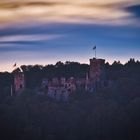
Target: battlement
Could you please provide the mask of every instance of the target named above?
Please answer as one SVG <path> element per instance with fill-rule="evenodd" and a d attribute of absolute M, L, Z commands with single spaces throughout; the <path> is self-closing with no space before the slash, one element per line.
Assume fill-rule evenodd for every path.
<path fill-rule="evenodd" d="M 105 62 L 105 59 L 100 59 L 92 58 L 94 59 L 90 59 L 90 66 L 99 67 L 100 67 L 104 66 Z"/>

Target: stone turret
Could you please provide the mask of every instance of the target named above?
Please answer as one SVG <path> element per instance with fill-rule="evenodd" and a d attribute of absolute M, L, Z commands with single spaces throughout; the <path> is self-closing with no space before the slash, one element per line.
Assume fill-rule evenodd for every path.
<path fill-rule="evenodd" d="M 14 89 L 16 94 L 22 92 L 25 88 L 25 77 L 23 72 L 18 68 L 19 69 L 17 69 L 13 72 L 14 76 Z"/>
<path fill-rule="evenodd" d="M 90 59 L 90 67 L 89 76 L 90 82 L 94 89 L 98 89 L 97 88 L 102 86 L 105 79 L 105 60 L 103 59 L 92 58 L 94 59 Z"/>

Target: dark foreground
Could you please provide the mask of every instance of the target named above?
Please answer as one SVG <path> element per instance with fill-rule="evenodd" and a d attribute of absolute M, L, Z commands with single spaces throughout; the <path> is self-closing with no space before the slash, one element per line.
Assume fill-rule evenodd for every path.
<path fill-rule="evenodd" d="M 118 91 L 109 91 L 99 91 L 93 94 L 78 92 L 72 95 L 69 102 L 65 103 L 52 101 L 45 95 L 36 95 L 30 91 L 25 91 L 21 96 L 11 97 L 7 97 L 1 102 L 0 107 L 0 134 L 2 139 L 23 140 L 71 140 L 140 140 L 140 97 L 138 93 L 133 94 L 127 93 L 123 94 Z"/>

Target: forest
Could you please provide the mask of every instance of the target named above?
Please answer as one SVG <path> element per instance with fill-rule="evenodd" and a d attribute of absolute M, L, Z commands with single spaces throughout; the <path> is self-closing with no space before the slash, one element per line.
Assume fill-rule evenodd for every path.
<path fill-rule="evenodd" d="M 69 102 L 58 102 L 51 99 L 45 95 L 39 95 L 35 94 L 33 89 L 39 86 L 42 78 L 46 77 L 50 79 L 54 77 L 75 77 L 80 78 L 85 77 L 86 73 L 89 69 L 89 65 L 85 64 L 81 64 L 77 62 L 70 62 L 68 61 L 64 63 L 58 62 L 54 65 L 48 65 L 44 66 L 38 65 L 31 66 L 22 65 L 21 68 L 25 74 L 27 79 L 27 87 L 20 96 L 10 96 L 10 86 L 13 79 L 12 73 L 4 72 L 0 74 L 0 136 L 3 140 L 7 139 L 22 140 L 68 140 L 139 140 L 140 138 L 140 78 L 140 62 L 133 59 L 130 59 L 127 63 L 123 64 L 115 60 L 113 64 L 106 63 L 105 66 L 107 78 L 113 80 L 116 84 L 111 88 L 101 89 L 94 92 L 90 93 L 83 91 L 77 91 L 71 94 Z"/>

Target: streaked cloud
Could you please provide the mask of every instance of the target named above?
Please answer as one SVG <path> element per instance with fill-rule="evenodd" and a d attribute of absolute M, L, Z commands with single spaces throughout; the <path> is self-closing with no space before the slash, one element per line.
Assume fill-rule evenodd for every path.
<path fill-rule="evenodd" d="M 107 1 L 99 0 L 70 0 L 72 1 L 64 0 L 26 0 L 22 1 L 16 0 L 6 0 L 1 2 L 0 3 L 0 22 L 4 24 L 10 23 L 12 22 L 34 20 L 49 22 L 53 22 L 76 23 L 86 23 L 107 24 L 112 24 L 110 25 L 117 24 L 131 24 L 136 22 L 136 20 L 133 20 L 133 13 L 126 10 L 125 11 L 125 7 L 127 7 L 140 4 L 140 0 L 105 0 Z"/>
<path fill-rule="evenodd" d="M 46 40 L 44 41 L 55 39 L 62 37 L 62 35 L 44 35 L 40 34 L 39 36 L 39 34 L 35 35 L 22 35 L 18 34 L 20 35 L 9 35 L 0 37 L 0 43 L 7 42 L 12 42 L 25 41 L 29 41 L 27 42 L 34 41 L 41 41 Z"/>

